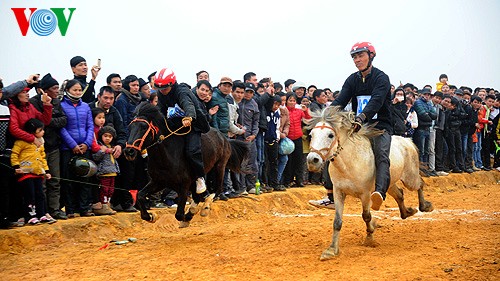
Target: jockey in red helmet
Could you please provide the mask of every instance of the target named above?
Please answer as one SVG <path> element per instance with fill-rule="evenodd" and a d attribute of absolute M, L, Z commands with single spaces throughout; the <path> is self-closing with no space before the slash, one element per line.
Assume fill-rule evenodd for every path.
<path fill-rule="evenodd" d="M 368 42 L 358 42 L 352 46 L 350 54 L 358 71 L 352 74 L 347 78 L 337 99 L 332 102 L 331 106 L 339 106 L 343 109 L 352 99 L 352 110 L 356 112 L 354 127 L 355 131 L 358 131 L 363 123 L 376 124 L 375 127 L 385 132 L 381 135 L 376 137 L 372 140 L 372 148 L 375 157 L 376 175 L 375 190 L 371 196 L 373 210 L 378 210 L 385 199 L 390 182 L 390 163 L 389 159 L 391 142 L 391 136 L 393 132 L 392 117 L 390 109 L 391 99 L 390 85 L 389 77 L 382 71 L 372 66 L 372 63 L 376 53 L 374 46 Z M 330 200 L 333 201 L 332 191 L 333 187 L 331 183 L 324 184 L 328 191 Z"/>
<path fill-rule="evenodd" d="M 192 126 L 191 131 L 185 136 L 186 140 L 185 147 L 188 161 L 190 161 L 194 173 L 196 177 L 196 193 L 200 194 L 206 191 L 204 167 L 201 149 L 201 134 L 209 131 L 210 127 L 206 117 L 201 109 L 197 99 L 192 93 L 189 88 L 184 85 L 177 83 L 175 74 L 170 68 L 164 68 L 156 72 L 154 82 L 154 86 L 158 93 L 158 106 L 166 118 L 182 118 L 182 124 L 187 127 Z"/>

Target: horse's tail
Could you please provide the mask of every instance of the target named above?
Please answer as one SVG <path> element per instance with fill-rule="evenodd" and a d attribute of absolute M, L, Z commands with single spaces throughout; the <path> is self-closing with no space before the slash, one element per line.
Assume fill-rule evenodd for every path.
<path fill-rule="evenodd" d="M 230 139 L 229 142 L 231 146 L 231 155 L 225 167 L 233 171 L 239 173 L 243 173 L 247 174 L 253 172 L 249 170 L 248 171 L 246 163 L 248 160 L 250 149 L 249 143 L 239 140 Z"/>

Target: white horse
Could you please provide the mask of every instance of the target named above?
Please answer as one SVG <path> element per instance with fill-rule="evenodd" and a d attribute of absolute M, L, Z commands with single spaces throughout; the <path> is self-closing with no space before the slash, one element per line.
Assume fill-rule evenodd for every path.
<path fill-rule="evenodd" d="M 373 243 L 373 233 L 375 229 L 375 222 L 370 213 L 371 201 L 370 197 L 375 188 L 375 162 L 370 139 L 381 134 L 381 130 L 376 129 L 372 126 L 365 125 L 357 132 L 353 131 L 354 114 L 350 112 L 341 112 L 337 107 L 329 107 L 320 112 L 312 113 L 312 118 L 308 122 L 308 127 L 311 131 L 310 152 L 307 157 L 307 163 L 309 171 L 316 172 L 320 171 L 326 161 L 330 160 L 329 171 L 333 186 L 333 192 L 335 208 L 335 217 L 333 225 L 333 237 L 331 245 L 321 254 L 321 260 L 329 259 L 339 254 L 339 235 L 341 228 L 345 197 L 349 195 L 359 198 L 362 203 L 362 217 L 366 224 L 367 234 L 364 244 L 369 245 Z M 406 139 L 399 136 L 392 136 L 390 155 L 390 184 L 388 192 L 397 202 L 402 218 L 404 219 L 415 214 L 416 210 L 412 208 L 406 208 L 404 204 L 403 190 L 396 186 L 396 182 L 401 180 L 407 189 L 413 191 L 418 190 L 419 204 L 420 211 L 429 212 L 433 210 L 432 204 L 424 199 L 423 188 L 424 183 L 419 174 L 419 160 L 417 148 L 410 139 Z"/>

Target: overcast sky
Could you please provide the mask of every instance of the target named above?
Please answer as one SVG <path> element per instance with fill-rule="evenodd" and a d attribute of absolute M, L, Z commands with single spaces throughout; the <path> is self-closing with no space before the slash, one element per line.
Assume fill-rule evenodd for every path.
<path fill-rule="evenodd" d="M 171 67 L 177 75 L 179 81 L 194 85 L 196 72 L 203 69 L 209 71 L 212 84 L 217 84 L 222 75 L 241 80 L 245 72 L 256 72 L 258 78 L 269 77 L 281 83 L 290 78 L 323 88 L 340 89 L 347 76 L 356 70 L 349 54 L 350 47 L 357 41 L 370 41 L 378 52 L 373 64 L 388 74 L 393 84 L 412 82 L 419 88 L 430 83 L 434 88 L 440 73 L 446 73 L 451 84 L 462 85 L 500 88 L 500 1 L 430 0 L 407 1 L 399 0 L 316 1 L 228 0 L 193 1 L 147 0 L 136 1 L 100 0 L 63 1 L 51 0 L 0 0 L 0 33 L 2 37 L 0 51 L 0 75 L 6 84 L 25 78 L 31 73 L 51 73 L 60 81 L 72 77 L 69 61 L 74 55 L 82 55 L 91 66 L 101 57 L 102 69 L 97 80 L 97 87 L 104 85 L 106 76 L 116 71 L 123 78 L 130 73 L 145 78 L 150 73 L 163 67 Z M 66 36 L 62 36 L 57 28 L 53 34 L 41 38 L 29 29 L 26 37 L 22 36 L 12 9 L 20 7 L 44 9 L 57 8 L 75 8 Z"/>

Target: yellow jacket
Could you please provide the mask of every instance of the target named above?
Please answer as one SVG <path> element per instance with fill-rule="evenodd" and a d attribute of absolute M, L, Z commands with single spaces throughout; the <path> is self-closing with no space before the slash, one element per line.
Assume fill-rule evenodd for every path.
<path fill-rule="evenodd" d="M 21 168 L 24 173 L 29 173 L 39 175 L 43 175 L 49 170 L 46 159 L 46 155 L 44 150 L 44 146 L 37 147 L 34 143 L 29 143 L 22 140 L 16 140 L 12 149 L 11 161 L 11 165 L 15 168 Z"/>

